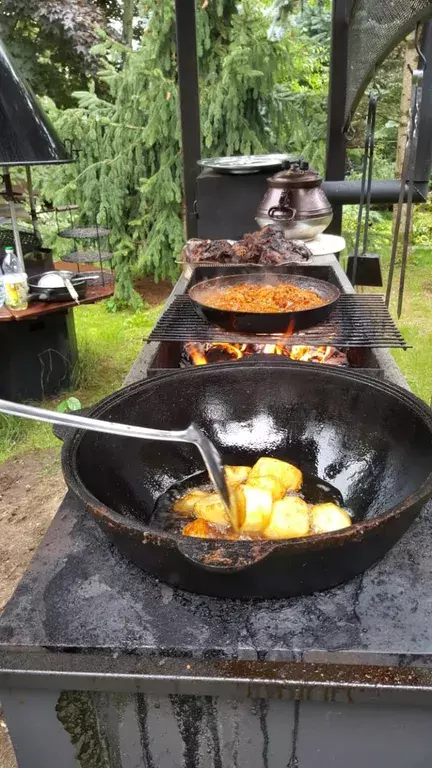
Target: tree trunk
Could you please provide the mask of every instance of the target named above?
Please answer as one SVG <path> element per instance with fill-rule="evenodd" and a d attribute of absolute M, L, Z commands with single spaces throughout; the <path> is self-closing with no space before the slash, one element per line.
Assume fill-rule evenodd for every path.
<path fill-rule="evenodd" d="M 412 84 L 412 76 L 410 68 L 416 69 L 418 56 L 415 47 L 415 33 L 413 33 L 406 38 L 405 45 L 402 86 L 399 115 L 399 125 L 397 139 L 395 170 L 395 178 L 401 178 L 404 158 L 411 98 Z M 400 228 L 400 237 L 402 237 L 405 229 L 406 213 L 406 204 L 402 208 L 402 212 Z M 396 204 L 393 209 L 393 232 L 394 230 L 397 212 Z"/>
<path fill-rule="evenodd" d="M 130 47 L 132 47 L 133 35 L 133 20 L 135 0 L 123 0 L 123 42 Z"/>

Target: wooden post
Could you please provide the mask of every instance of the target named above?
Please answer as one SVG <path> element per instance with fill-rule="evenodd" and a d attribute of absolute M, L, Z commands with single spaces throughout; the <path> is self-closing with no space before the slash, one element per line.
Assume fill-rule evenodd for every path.
<path fill-rule="evenodd" d="M 198 66 L 197 58 L 195 8 L 195 0 L 176 0 L 176 30 L 179 86 L 181 128 L 182 138 L 184 190 L 184 199 L 186 218 L 186 234 L 188 238 L 197 237 L 197 218 L 195 210 L 196 190 L 196 181 L 198 173 L 197 161 L 200 159 L 201 149 L 199 97 Z"/>

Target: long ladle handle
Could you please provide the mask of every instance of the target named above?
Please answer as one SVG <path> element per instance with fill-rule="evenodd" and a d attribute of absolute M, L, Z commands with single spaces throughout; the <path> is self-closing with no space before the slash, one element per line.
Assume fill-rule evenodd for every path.
<path fill-rule="evenodd" d="M 0 412 L 35 420 L 71 427 L 75 429 L 79 428 L 92 431 L 129 437 L 169 441 L 188 442 L 195 442 L 195 427 L 186 429 L 181 431 L 168 431 L 112 422 L 53 411 L 0 399 Z"/>
<path fill-rule="evenodd" d="M 0 412 L 39 421 L 92 431 L 114 435 L 171 442 L 183 442 L 195 444 L 200 452 L 216 490 L 220 493 L 227 509 L 231 523 L 236 531 L 238 528 L 237 513 L 230 505 L 230 498 L 220 457 L 212 442 L 193 423 L 186 430 L 162 430 L 89 418 L 84 416 L 67 414 L 14 402 L 0 399 Z"/>

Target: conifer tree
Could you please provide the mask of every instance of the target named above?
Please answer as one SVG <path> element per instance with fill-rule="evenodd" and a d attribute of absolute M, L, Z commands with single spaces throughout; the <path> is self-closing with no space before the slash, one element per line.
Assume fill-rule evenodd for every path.
<path fill-rule="evenodd" d="M 110 224 L 114 249 L 118 298 L 127 302 L 133 301 L 132 277 L 135 270 L 154 275 L 155 279 L 174 277 L 177 272 L 176 259 L 184 242 L 182 194 L 182 166 L 175 38 L 175 13 L 173 0 L 142 0 L 140 9 L 144 30 L 139 48 L 133 51 L 105 36 L 96 53 L 104 56 L 105 66 L 99 77 L 109 89 L 109 98 L 99 99 L 94 90 L 76 93 L 77 108 L 58 112 L 52 102 L 46 105 L 63 137 L 72 138 L 81 151 L 77 163 L 45 174 L 45 194 L 54 193 L 55 202 L 78 202 L 84 222 Z M 199 0 L 196 7 L 203 155 L 264 152 L 277 148 L 280 117 L 274 91 L 279 66 L 287 70 L 286 48 L 281 41 L 269 40 L 269 22 L 256 2 L 245 0 L 240 5 L 234 0 Z"/>

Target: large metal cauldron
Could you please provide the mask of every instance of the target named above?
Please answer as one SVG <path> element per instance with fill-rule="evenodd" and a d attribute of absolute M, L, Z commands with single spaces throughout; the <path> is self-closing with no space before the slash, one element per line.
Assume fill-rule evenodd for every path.
<path fill-rule="evenodd" d="M 192 446 L 145 441 L 74 431 L 64 443 L 63 466 L 68 486 L 87 506 L 110 539 L 136 564 L 167 582 L 190 591 L 229 597 L 275 597 L 301 595 L 332 587 L 364 571 L 387 552 L 411 524 L 432 492 L 432 412 L 424 403 L 398 387 L 340 369 L 333 370 L 313 364 L 288 362 L 284 365 L 237 362 L 183 370 L 142 381 L 105 399 L 90 412 L 92 416 L 159 428 L 182 429 L 192 421 L 204 429 L 218 447 L 226 463 L 252 464 L 261 454 L 278 457 L 299 465 L 304 472 L 316 475 L 334 485 L 342 494 L 345 505 L 355 512 L 355 525 L 336 533 L 296 540 L 255 542 L 207 541 L 166 533 L 152 526 L 151 517 L 156 502 L 172 485 L 203 469 L 199 455 Z"/>

